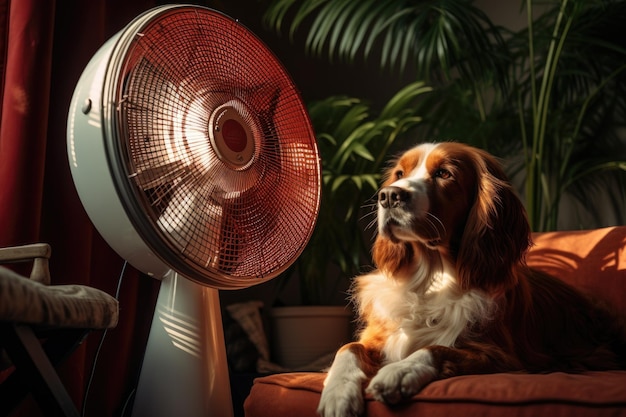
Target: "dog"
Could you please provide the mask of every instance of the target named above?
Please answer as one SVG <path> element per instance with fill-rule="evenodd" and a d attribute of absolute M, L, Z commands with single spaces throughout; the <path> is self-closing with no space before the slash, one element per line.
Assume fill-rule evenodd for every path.
<path fill-rule="evenodd" d="M 364 412 L 364 391 L 379 401 L 393 405 L 416 394 L 430 382 L 459 375 L 504 372 L 572 372 L 626 368 L 626 330 L 618 318 L 561 281 L 525 265 L 525 254 L 532 244 L 530 228 L 524 208 L 497 160 L 485 151 L 459 143 L 419 144 L 403 154 L 387 172 L 377 200 L 377 233 L 372 251 L 376 270 L 353 280 L 351 295 L 361 326 L 357 341 L 344 345 L 337 353 L 327 375 L 317 412 L 324 417 L 357 416 Z"/>

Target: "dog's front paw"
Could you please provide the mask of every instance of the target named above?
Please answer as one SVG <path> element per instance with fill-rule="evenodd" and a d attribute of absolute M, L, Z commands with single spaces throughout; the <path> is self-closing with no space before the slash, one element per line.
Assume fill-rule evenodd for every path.
<path fill-rule="evenodd" d="M 373 396 L 376 400 L 390 404 L 396 404 L 406 398 L 408 398 L 419 392 L 424 386 L 436 378 L 437 374 L 436 368 L 432 364 L 432 360 L 428 351 L 419 351 L 401 361 L 392 363 L 384 366 L 372 380 L 366 390 L 367 393 Z"/>
<path fill-rule="evenodd" d="M 323 417 L 355 417 L 361 415 L 364 410 L 362 388 L 360 384 L 345 380 L 341 383 L 328 384 L 323 390 L 317 412 Z"/>

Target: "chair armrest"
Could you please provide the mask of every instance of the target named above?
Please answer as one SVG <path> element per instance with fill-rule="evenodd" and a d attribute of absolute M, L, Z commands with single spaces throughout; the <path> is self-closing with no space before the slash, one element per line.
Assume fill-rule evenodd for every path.
<path fill-rule="evenodd" d="M 50 285 L 50 275 L 48 261 L 51 255 L 51 248 L 49 244 L 45 243 L 36 243 L 26 245 L 0 248 L 0 263 L 11 263 L 32 261 L 33 265 L 30 276 L 30 279 L 46 285 Z"/>

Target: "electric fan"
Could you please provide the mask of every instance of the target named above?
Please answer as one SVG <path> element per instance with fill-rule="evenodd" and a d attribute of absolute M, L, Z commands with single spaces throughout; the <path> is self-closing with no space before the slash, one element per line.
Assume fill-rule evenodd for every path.
<path fill-rule="evenodd" d="M 276 58 L 258 38 L 236 21 L 220 13 L 201 6 L 171 5 L 157 7 L 139 16 L 100 48 L 83 72 L 73 95 L 68 118 L 68 157 L 76 190 L 92 222 L 111 247 L 136 268 L 162 281 L 132 413 L 137 416 L 225 416 L 233 413 L 217 289 L 241 289 L 270 279 L 284 271 L 303 250 L 310 237 L 320 206 L 320 163 L 314 135 L 305 109 L 292 81 Z"/>

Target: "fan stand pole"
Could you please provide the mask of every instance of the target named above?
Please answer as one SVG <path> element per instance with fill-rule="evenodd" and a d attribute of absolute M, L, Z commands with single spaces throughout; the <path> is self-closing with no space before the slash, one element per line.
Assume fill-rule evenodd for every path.
<path fill-rule="evenodd" d="M 187 417 L 232 416 L 233 412 L 218 290 L 198 284 L 171 271 L 162 281 L 138 385 L 133 411 L 133 417 L 160 417 L 183 416 Z"/>

